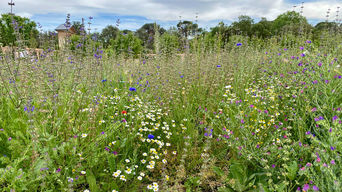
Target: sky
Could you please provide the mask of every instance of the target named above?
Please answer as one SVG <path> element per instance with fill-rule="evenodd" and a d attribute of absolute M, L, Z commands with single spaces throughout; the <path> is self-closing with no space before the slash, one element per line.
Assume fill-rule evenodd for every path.
<path fill-rule="evenodd" d="M 89 23 L 89 16 L 94 17 L 91 21 L 90 30 L 99 32 L 108 25 L 116 25 L 120 19 L 119 26 L 120 29 L 128 29 L 134 31 L 142 26 L 143 24 L 156 22 L 166 29 L 177 24 L 181 20 L 188 20 L 198 22 L 199 26 L 208 30 L 216 25 L 221 21 L 228 25 L 237 20 L 238 16 L 243 15 L 251 16 L 256 23 L 261 17 L 265 17 L 269 20 L 275 19 L 278 15 L 288 11 L 294 10 L 300 13 L 303 0 L 59 0 L 55 1 L 43 0 L 12 0 L 15 4 L 13 11 L 16 15 L 23 16 L 40 23 L 43 31 L 53 30 L 60 24 L 65 23 L 67 13 L 71 13 L 71 21 L 80 21 L 84 17 L 85 23 Z M 342 0 L 308 0 L 304 2 L 303 14 L 311 24 L 315 24 L 321 21 L 325 21 L 328 9 L 330 9 L 329 20 L 331 21 L 336 19 L 336 15 L 337 7 L 341 7 L 338 18 L 342 20 Z M 10 12 L 9 0 L 0 0 L 0 14 L 6 13 Z"/>

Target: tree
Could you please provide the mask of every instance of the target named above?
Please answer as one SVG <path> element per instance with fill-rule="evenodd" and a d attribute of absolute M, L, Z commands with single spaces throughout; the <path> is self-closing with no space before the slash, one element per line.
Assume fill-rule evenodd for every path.
<path fill-rule="evenodd" d="M 169 55 L 175 52 L 179 47 L 179 40 L 177 36 L 177 35 L 171 33 L 167 33 L 167 32 L 163 34 L 160 39 L 161 47 L 162 52 L 165 54 Z"/>
<path fill-rule="evenodd" d="M 116 39 L 111 39 L 110 42 L 111 44 L 109 48 L 115 51 L 116 54 L 118 55 L 123 53 L 127 55 L 132 55 L 136 57 L 137 55 L 141 53 L 142 49 L 142 41 L 138 38 L 135 36 L 134 36 L 132 32 L 128 32 L 130 33 L 119 33 L 119 35 L 117 35 Z"/>
<path fill-rule="evenodd" d="M 198 24 L 194 24 L 193 22 L 189 21 L 180 21 L 177 25 L 178 30 L 180 35 L 184 37 L 186 39 L 188 39 L 188 37 L 196 34 L 198 30 Z"/>
<path fill-rule="evenodd" d="M 103 44 L 104 48 L 107 48 L 110 44 L 110 40 L 112 39 L 116 39 L 117 35 L 118 35 L 120 30 L 118 28 L 111 25 L 109 25 L 105 27 L 102 31 L 100 35 L 100 39 Z"/>
<path fill-rule="evenodd" d="M 81 35 L 82 31 L 83 33 L 85 29 L 84 24 L 80 23 L 82 22 L 77 21 L 73 21 L 72 26 L 74 28 L 77 35 Z"/>
<path fill-rule="evenodd" d="M 309 33 L 312 27 L 308 23 L 306 18 L 302 16 L 298 13 L 294 11 L 289 11 L 285 13 L 280 15 L 273 21 L 273 25 L 272 29 L 273 33 L 274 34 L 291 33 L 295 35 L 305 34 Z"/>
<path fill-rule="evenodd" d="M 314 28 L 314 32 L 319 32 L 326 31 L 335 33 L 339 31 L 341 27 L 338 23 L 334 22 L 321 22 L 317 24 L 316 24 Z"/>
<path fill-rule="evenodd" d="M 123 34 L 127 34 L 132 33 L 132 31 L 127 29 L 125 29 L 121 31 Z"/>
<path fill-rule="evenodd" d="M 267 21 L 267 19 L 263 17 L 260 21 L 252 26 L 252 29 L 253 35 L 258 36 L 256 37 L 261 38 L 263 39 L 268 38 L 272 36 L 272 21 Z"/>
<path fill-rule="evenodd" d="M 321 22 L 315 25 L 314 29 L 313 30 L 313 40 L 317 43 L 319 44 L 319 42 L 326 41 L 325 38 L 338 33 L 341 33 L 342 27 L 342 26 L 339 26 L 339 24 L 335 22 L 330 22 L 324 21 L 326 22 Z"/>
<path fill-rule="evenodd" d="M 229 41 L 229 37 L 231 36 L 230 32 L 229 27 L 224 24 L 225 23 L 221 21 L 218 25 L 212 28 L 211 29 L 211 37 L 214 37 L 219 36 L 222 43 L 221 44 L 223 48 L 225 44 Z M 209 38 L 209 37 L 208 34 L 206 37 L 208 42 Z"/>
<path fill-rule="evenodd" d="M 251 37 L 253 33 L 252 30 L 252 28 L 254 21 L 252 18 L 246 15 L 242 15 L 238 17 L 238 22 L 233 22 L 231 26 L 232 32 L 235 34 L 250 36 Z"/>
<path fill-rule="evenodd" d="M 154 23 L 148 23 L 146 24 L 145 24 L 140 28 L 136 31 L 136 34 L 138 38 L 142 40 L 144 46 L 149 49 L 153 49 L 154 48 L 154 44 L 155 28 L 156 28 L 160 29 L 158 30 L 160 35 L 164 35 L 162 34 L 166 31 L 165 29 L 160 27 L 161 26 Z"/>
<path fill-rule="evenodd" d="M 0 41 L 3 45 L 4 46 L 8 45 L 12 46 L 16 46 L 20 43 L 22 43 L 22 45 L 29 46 L 36 46 L 37 44 L 37 40 L 39 32 L 36 28 L 36 23 L 32 21 L 31 21 L 27 18 L 9 14 L 2 14 L 0 18 Z M 19 41 L 19 40 L 23 40 L 24 41 Z"/>

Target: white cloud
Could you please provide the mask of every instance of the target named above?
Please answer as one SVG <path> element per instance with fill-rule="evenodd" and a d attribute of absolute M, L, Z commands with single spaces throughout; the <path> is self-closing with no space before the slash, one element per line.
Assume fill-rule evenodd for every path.
<path fill-rule="evenodd" d="M 25 12 L 20 12 L 15 14 L 18 15 L 22 17 L 31 18 L 33 15 L 31 13 Z"/>
<path fill-rule="evenodd" d="M 162 21 L 176 21 L 180 19 L 189 20 L 195 20 L 198 12 L 198 20 L 201 22 L 207 22 L 215 20 L 236 20 L 238 16 L 243 14 L 251 16 L 255 18 L 265 17 L 270 20 L 274 19 L 278 15 L 286 11 L 291 10 L 294 4 L 284 0 L 123 0 L 60 0 L 56 1 L 36 0 L 15 0 L 16 5 L 13 10 L 19 15 L 29 17 L 39 14 L 54 14 L 65 15 L 69 12 L 72 16 L 81 17 L 96 16 L 99 14 L 106 14 L 127 16 L 130 15 L 145 17 L 150 20 Z M 325 20 L 326 10 L 331 7 L 331 15 L 335 15 L 336 7 L 338 6 L 342 7 L 341 1 L 333 0 L 324 0 L 320 1 L 312 1 L 304 4 L 304 15 L 309 19 L 314 19 Z M 4 13 L 9 11 L 7 4 L 7 0 L 0 0 L 0 12 Z M 299 6 L 295 9 L 299 12 Z M 129 26 L 133 27 L 132 22 Z"/>
<path fill-rule="evenodd" d="M 329 19 L 330 21 L 336 19 L 336 13 L 337 7 L 338 7 L 342 8 L 342 2 L 340 1 L 318 1 L 314 2 L 304 3 L 303 15 L 311 19 L 316 19 L 325 20 L 326 18 L 327 13 L 328 9 L 332 9 L 330 10 Z M 340 11 L 340 15 L 342 15 L 341 13 Z M 342 11 L 342 9 L 339 10 Z"/>

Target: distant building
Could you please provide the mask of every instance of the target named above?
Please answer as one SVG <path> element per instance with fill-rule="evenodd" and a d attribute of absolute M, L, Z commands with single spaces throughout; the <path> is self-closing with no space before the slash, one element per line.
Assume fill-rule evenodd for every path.
<path fill-rule="evenodd" d="M 58 39 L 59 47 L 60 49 L 64 48 L 65 42 L 66 44 L 67 37 L 70 37 L 71 35 L 76 33 L 75 28 L 71 26 L 72 27 L 68 27 L 64 24 L 62 24 L 58 26 L 55 30 L 57 31 L 58 35 Z"/>

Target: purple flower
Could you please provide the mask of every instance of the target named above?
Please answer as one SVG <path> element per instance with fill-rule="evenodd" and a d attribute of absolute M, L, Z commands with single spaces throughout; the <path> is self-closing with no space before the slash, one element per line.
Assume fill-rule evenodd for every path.
<path fill-rule="evenodd" d="M 314 185 L 313 187 L 312 187 L 314 191 L 318 191 L 320 189 L 318 187 Z"/>
<path fill-rule="evenodd" d="M 321 67 L 322 65 L 321 61 L 320 63 L 319 61 L 318 66 Z"/>
<path fill-rule="evenodd" d="M 73 178 L 69 178 L 68 181 L 69 182 L 71 183 L 75 180 Z"/>
<path fill-rule="evenodd" d="M 318 117 L 314 119 L 316 122 L 322 120 L 324 120 L 324 117 L 320 116 L 321 117 Z"/>
<path fill-rule="evenodd" d="M 8 141 L 11 141 L 13 139 L 10 137 L 9 136 Z"/>
<path fill-rule="evenodd" d="M 61 170 L 59 167 L 56 171 L 56 173 L 59 173 Z"/>
<path fill-rule="evenodd" d="M 244 124 L 245 123 L 243 118 L 242 120 L 241 118 L 241 123 Z"/>
<path fill-rule="evenodd" d="M 308 191 L 310 187 L 309 184 L 305 184 L 303 187 L 304 192 L 305 191 Z"/>
<path fill-rule="evenodd" d="M 303 50 L 305 48 L 301 46 L 300 49 L 301 50 Z"/>
<path fill-rule="evenodd" d="M 332 119 L 334 121 L 338 119 L 338 116 L 335 115 Z"/>
<path fill-rule="evenodd" d="M 217 65 L 217 68 L 220 68 L 221 66 L 222 65 Z"/>
<path fill-rule="evenodd" d="M 310 44 L 312 42 L 309 40 L 307 40 L 306 43 Z"/>
<path fill-rule="evenodd" d="M 334 165 L 335 164 L 335 160 L 331 160 L 331 162 L 330 163 Z"/>

